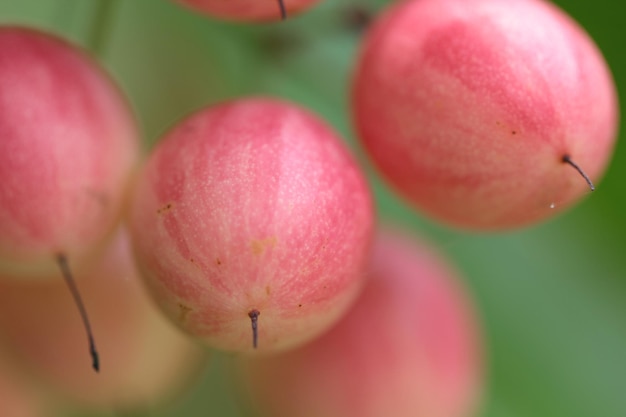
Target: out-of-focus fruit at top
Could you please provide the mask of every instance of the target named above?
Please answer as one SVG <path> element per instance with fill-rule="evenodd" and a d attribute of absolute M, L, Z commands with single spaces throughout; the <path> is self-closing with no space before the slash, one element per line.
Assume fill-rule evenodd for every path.
<path fill-rule="evenodd" d="M 58 269 L 55 257 L 60 252 L 77 264 L 111 233 L 120 216 L 130 175 L 138 156 L 139 144 L 137 128 L 127 103 L 113 82 L 91 58 L 75 47 L 55 36 L 28 28 L 0 26 L 0 271 L 14 275 L 44 273 Z"/>
<path fill-rule="evenodd" d="M 272 21 L 281 19 L 281 7 L 278 0 L 176 0 L 178 3 L 183 4 L 197 11 L 216 18 L 235 21 Z M 284 0 L 284 6 L 287 15 L 292 15 L 298 13 L 320 1 L 321 0 Z"/>

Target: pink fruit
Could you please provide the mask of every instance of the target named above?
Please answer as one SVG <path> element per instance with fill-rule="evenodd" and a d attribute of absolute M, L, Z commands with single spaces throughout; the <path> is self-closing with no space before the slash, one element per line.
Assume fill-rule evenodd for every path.
<path fill-rule="evenodd" d="M 236 21 L 265 21 L 278 20 L 292 14 L 300 12 L 318 2 L 320 0 L 177 0 L 178 2 L 187 6 L 199 12 L 218 18 Z"/>
<path fill-rule="evenodd" d="M 138 154 L 138 135 L 129 107 L 112 81 L 89 57 L 71 45 L 51 35 L 30 29 L 0 26 L 0 272 L 30 275 L 58 271 L 57 256 L 61 253 L 77 265 L 111 233 L 120 216 L 126 187 Z"/>
<path fill-rule="evenodd" d="M 502 229 L 520 227 L 545 219 L 573 204 L 589 191 L 589 187 L 569 162 L 577 163 L 595 182 L 602 175 L 612 150 L 617 126 L 617 104 L 614 84 L 601 54 L 584 30 L 553 5 L 539 0 L 411 0 L 393 5 L 368 34 L 356 72 L 353 93 L 354 116 L 359 136 L 376 165 L 399 192 L 427 214 L 443 222 L 470 229 Z"/>
<path fill-rule="evenodd" d="M 251 322 L 258 326 L 258 345 L 260 350 L 284 349 L 310 339 L 332 324 L 347 308 L 360 289 L 373 226 L 373 212 L 370 194 L 362 174 L 336 135 L 317 118 L 293 104 L 270 99 L 258 98 L 231 102 L 200 111 L 178 125 L 162 140 L 149 159 L 138 181 L 130 221 L 135 250 L 142 272 L 157 301 L 171 319 L 192 335 L 217 348 L 247 352 L 253 348 Z"/>
<path fill-rule="evenodd" d="M 250 397 L 250 406 L 265 416 L 280 417 L 468 417 L 474 415 L 483 383 L 480 335 L 475 312 L 468 294 L 446 263 L 431 248 L 397 235 L 383 233 L 375 246 L 370 279 L 355 304 L 335 327 L 308 345 L 281 355 L 261 358 L 240 359 L 236 368 L 239 382 Z"/>
<path fill-rule="evenodd" d="M 0 337 L 18 361 L 28 368 L 32 374 L 63 397 L 88 406 L 122 409 L 157 405 L 172 397 L 196 374 L 205 357 L 205 352 L 169 323 L 153 305 L 141 282 L 132 260 L 127 234 L 119 233 L 101 261 L 92 264 L 81 282 L 82 295 L 89 306 L 92 327 L 97 335 L 102 367 L 98 375 L 89 368 L 89 358 L 84 354 L 85 338 L 82 324 L 64 283 L 57 280 L 35 281 L 0 279 Z"/>

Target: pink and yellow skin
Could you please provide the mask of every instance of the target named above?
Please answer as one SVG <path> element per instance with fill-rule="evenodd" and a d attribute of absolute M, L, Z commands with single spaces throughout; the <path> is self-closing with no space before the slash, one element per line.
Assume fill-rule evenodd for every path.
<path fill-rule="evenodd" d="M 206 352 L 163 317 L 147 294 L 134 264 L 127 233 L 120 230 L 102 258 L 92 264 L 79 278 L 80 289 L 88 311 L 100 358 L 101 367 L 98 374 L 92 370 L 89 356 L 85 354 L 87 340 L 83 325 L 65 283 L 58 280 L 33 281 L 0 276 L 0 342 L 4 343 L 8 353 L 48 390 L 65 401 L 96 409 L 131 410 L 160 406 L 180 393 L 202 368 L 207 356 Z"/>
<path fill-rule="evenodd" d="M 452 226 L 476 230 L 507 230 L 533 224 L 567 208 L 589 192 L 590 188 L 580 174 L 562 159 L 567 156 L 584 170 L 594 182 L 601 177 L 612 152 L 618 123 L 615 86 L 603 57 L 585 31 L 554 5 L 538 0 L 410 0 L 392 5 L 371 30 L 363 46 L 353 85 L 354 120 L 359 135 L 371 158 L 382 174 L 404 197 L 429 216 Z"/>
<path fill-rule="evenodd" d="M 234 21 L 261 22 L 281 20 L 281 8 L 278 0 L 175 0 L 179 3 L 187 6 L 201 13 L 217 18 Z M 283 0 L 286 13 L 289 16 L 299 13 L 319 2 L 321 0 Z"/>
<path fill-rule="evenodd" d="M 484 381 L 481 336 L 478 319 L 470 296 L 446 261 L 425 244 L 416 242 L 403 235 L 386 231 L 381 233 L 375 245 L 368 282 L 354 305 L 336 326 L 314 341 L 296 350 L 265 358 L 240 358 L 234 366 L 236 380 L 248 399 L 250 408 L 260 411 L 258 415 L 276 417 L 471 417 L 477 411 Z"/>
<path fill-rule="evenodd" d="M 138 181 L 132 206 L 130 222 L 136 255 L 142 272 L 156 300 L 171 319 L 190 334 L 215 348 L 243 352 L 254 351 L 249 313 L 258 310 L 258 352 L 274 351 L 291 347 L 310 339 L 331 325 L 347 309 L 361 288 L 373 229 L 373 210 L 370 192 L 361 172 L 336 134 L 314 115 L 291 103 L 265 98 L 251 98 L 226 103 L 199 111 L 179 124 L 165 136 L 150 157 Z"/>
<path fill-rule="evenodd" d="M 81 263 L 85 257 L 104 241 L 120 218 L 129 179 L 137 160 L 139 148 L 138 132 L 129 107 L 113 82 L 90 57 L 66 42 L 49 34 L 21 27 L 3 26 L 0 30 L 0 271 L 12 274 L 36 275 L 58 270 L 55 257 L 61 253 L 75 263 Z"/>

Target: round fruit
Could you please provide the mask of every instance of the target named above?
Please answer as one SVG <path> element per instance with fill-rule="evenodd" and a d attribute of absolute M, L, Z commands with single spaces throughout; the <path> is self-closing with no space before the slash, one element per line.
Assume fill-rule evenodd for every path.
<path fill-rule="evenodd" d="M 338 137 L 323 123 L 311 114 L 293 104 L 270 99 L 257 98 L 230 102 L 200 111 L 176 126 L 155 149 L 139 178 L 132 207 L 130 223 L 136 254 L 143 274 L 157 301 L 172 320 L 192 335 L 217 348 L 248 352 L 257 346 L 265 351 L 287 348 L 312 338 L 337 320 L 360 290 L 373 227 L 372 201 L 365 179 Z"/>
<path fill-rule="evenodd" d="M 138 133 L 129 107 L 112 81 L 89 57 L 73 46 L 54 36 L 30 29 L 0 26 L 0 271 L 13 275 L 18 274 L 31 275 L 58 270 L 57 261 L 60 255 L 78 264 L 110 234 L 119 220 L 127 186 L 138 155 Z"/>
<path fill-rule="evenodd" d="M 571 205 L 589 191 L 589 185 L 601 176 L 612 151 L 617 125 L 617 104 L 614 84 L 601 54 L 584 30 L 553 5 L 539 0 L 411 0 L 392 5 L 368 35 L 356 72 L 353 93 L 354 118 L 359 135 L 369 154 L 382 173 L 402 195 L 430 216 L 451 225 L 478 230 L 493 230 L 520 227 L 542 220 Z M 579 168 L 590 176 L 590 184 L 575 171 Z"/>

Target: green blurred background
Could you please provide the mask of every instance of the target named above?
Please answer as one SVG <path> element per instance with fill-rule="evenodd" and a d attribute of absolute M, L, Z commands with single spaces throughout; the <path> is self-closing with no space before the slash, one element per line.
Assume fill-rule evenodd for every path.
<path fill-rule="evenodd" d="M 626 417 L 626 180 L 626 144 L 618 142 L 612 165 L 595 193 L 569 212 L 547 223 L 515 233 L 480 235 L 458 232 L 433 223 L 408 208 L 369 170 L 381 217 L 403 222 L 409 228 L 432 239 L 464 272 L 484 321 L 488 379 L 482 417 Z M 365 166 L 366 162 L 356 144 L 350 122 L 348 102 L 351 69 L 362 33 L 356 8 L 375 12 L 385 5 L 386 0 L 326 0 L 312 11 L 283 23 L 252 26 L 211 21 L 163 0 L 0 0 L 1 22 L 24 23 L 56 32 L 90 49 L 110 71 L 131 99 L 145 133 L 146 149 L 170 126 L 184 115 L 201 106 L 229 98 L 251 94 L 270 94 L 290 98 L 320 113 L 343 134 Z M 626 4 L 609 0 L 562 0 L 555 2 L 580 22 L 597 42 L 612 69 L 621 97 L 626 87 L 626 30 L 622 19 L 626 16 Z M 243 416 L 224 374 L 225 355 L 217 355 L 199 382 L 179 402 L 151 416 Z"/>

